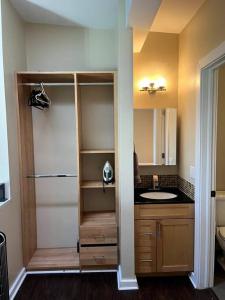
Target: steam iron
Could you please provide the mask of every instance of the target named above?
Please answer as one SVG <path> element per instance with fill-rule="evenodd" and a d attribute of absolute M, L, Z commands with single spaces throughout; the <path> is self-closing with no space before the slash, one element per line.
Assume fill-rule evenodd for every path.
<path fill-rule="evenodd" d="M 106 162 L 103 168 L 103 190 L 105 193 L 104 184 L 108 184 L 113 182 L 113 169 L 110 163 L 108 162 L 110 161 L 106 161 Z"/>

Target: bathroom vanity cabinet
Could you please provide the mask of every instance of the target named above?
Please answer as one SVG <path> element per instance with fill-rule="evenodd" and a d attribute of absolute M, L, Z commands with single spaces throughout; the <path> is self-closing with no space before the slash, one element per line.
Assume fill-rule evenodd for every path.
<path fill-rule="evenodd" d="M 185 272 L 193 270 L 193 264 L 194 228 L 194 204 L 140 204 L 135 206 L 135 251 L 136 273 L 139 274 L 169 272 Z"/>

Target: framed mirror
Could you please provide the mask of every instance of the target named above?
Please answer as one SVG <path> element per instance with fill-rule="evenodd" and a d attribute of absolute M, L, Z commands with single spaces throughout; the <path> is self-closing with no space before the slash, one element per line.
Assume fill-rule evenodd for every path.
<path fill-rule="evenodd" d="M 177 108 L 162 108 L 160 109 L 134 109 L 134 140 L 135 150 L 138 156 L 139 166 L 163 165 L 176 165 L 177 147 Z"/>

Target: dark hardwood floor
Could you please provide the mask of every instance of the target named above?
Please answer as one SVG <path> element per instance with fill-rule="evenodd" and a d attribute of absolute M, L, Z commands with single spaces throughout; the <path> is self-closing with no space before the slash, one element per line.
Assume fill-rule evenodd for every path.
<path fill-rule="evenodd" d="M 193 288 L 188 278 L 186 277 L 175 277 L 153 278 L 146 277 L 138 278 L 139 290 L 133 291 L 118 291 L 117 286 L 116 273 L 85 273 L 81 274 L 74 274 L 32 275 L 28 275 L 25 280 L 16 297 L 15 300 L 118 300 L 134 300 L 132 299 L 145 300 L 213 300 L 218 299 L 214 295 L 211 289 L 198 291 Z"/>

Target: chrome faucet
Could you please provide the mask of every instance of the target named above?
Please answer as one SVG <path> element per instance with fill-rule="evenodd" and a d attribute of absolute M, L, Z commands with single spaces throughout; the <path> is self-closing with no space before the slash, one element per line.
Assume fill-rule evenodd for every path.
<path fill-rule="evenodd" d="M 153 190 L 155 190 L 159 189 L 159 179 L 157 174 L 153 174 Z"/>

